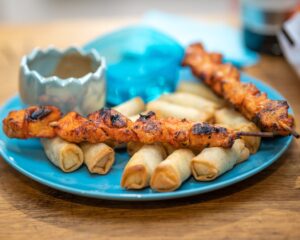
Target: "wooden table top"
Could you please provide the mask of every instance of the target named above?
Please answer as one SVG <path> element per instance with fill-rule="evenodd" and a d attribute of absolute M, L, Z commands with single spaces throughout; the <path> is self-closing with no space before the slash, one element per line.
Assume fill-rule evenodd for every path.
<path fill-rule="evenodd" d="M 300 152 L 299 141 L 294 141 L 286 153 L 275 163 L 264 171 L 242 182 L 218 191 L 192 197 L 175 200 L 156 202 L 121 202 L 91 199 L 72 195 L 55 190 L 37 183 L 22 175 L 12 168 L 1 158 L 0 163 L 0 239 L 82 239 L 174 239 L 178 238 L 187 239 L 300 239 Z M 0 104 L 4 103 L 8 98 L 17 93 L 17 87 L 18 69 L 21 56 L 29 52 L 36 46 L 47 47 L 50 43 L 63 48 L 73 43 L 80 45 L 100 34 L 134 22 L 133 18 L 104 21 L 86 21 L 42 24 L 36 25 L 14 26 L 0 25 Z M 281 58 L 262 56 L 261 61 L 255 66 L 245 69 L 247 73 L 265 81 L 284 95 L 294 109 L 296 119 L 300 118 L 300 81 L 287 63 Z"/>

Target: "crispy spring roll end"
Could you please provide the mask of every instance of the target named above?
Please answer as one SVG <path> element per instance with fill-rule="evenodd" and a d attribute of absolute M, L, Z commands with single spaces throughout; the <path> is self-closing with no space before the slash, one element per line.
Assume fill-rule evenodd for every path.
<path fill-rule="evenodd" d="M 232 149 L 235 153 L 237 157 L 237 162 L 235 163 L 239 163 L 244 161 L 249 158 L 250 152 L 249 150 L 246 146 L 244 140 L 240 139 L 239 139 L 235 141 L 233 146 Z"/>
<path fill-rule="evenodd" d="M 123 188 L 130 189 L 140 189 L 144 188 L 148 181 L 147 176 L 147 170 L 145 166 L 141 164 L 139 165 L 134 165 L 130 167 L 128 167 L 126 172 L 124 172 L 124 173 L 121 180 L 121 185 Z"/>
<path fill-rule="evenodd" d="M 200 162 L 192 160 L 192 164 L 191 162 L 192 168 L 192 173 L 195 179 L 199 181 L 209 181 L 213 180 L 219 175 L 219 171 L 212 165 L 206 162 Z"/>
<path fill-rule="evenodd" d="M 115 160 L 115 153 L 113 149 L 107 145 L 103 143 L 93 144 L 88 143 L 87 143 L 80 144 L 84 154 L 84 161 L 87 167 L 91 173 L 103 174 L 107 174 L 111 168 Z"/>
<path fill-rule="evenodd" d="M 71 172 L 77 169 L 82 165 L 84 157 L 83 158 L 83 153 L 80 147 L 79 147 L 75 144 L 67 142 L 57 137 L 56 138 L 48 139 L 41 139 L 41 142 L 44 147 L 44 148 L 46 155 L 51 162 L 65 172 Z"/>
<path fill-rule="evenodd" d="M 104 174 L 108 173 L 108 172 L 111 168 L 114 162 L 114 152 L 109 152 L 104 156 L 99 156 L 97 163 L 94 165 L 90 165 L 89 167 L 89 171 L 92 173 Z"/>
<path fill-rule="evenodd" d="M 153 190 L 160 192 L 164 192 L 173 191 L 181 186 L 182 183 L 191 175 L 191 171 L 190 166 L 191 161 L 195 156 L 191 150 L 187 149 L 179 149 L 176 150 L 157 166 L 151 178 L 150 185 Z"/>
<path fill-rule="evenodd" d="M 149 186 L 150 179 L 155 169 L 160 162 L 166 157 L 166 153 L 163 147 L 159 144 L 155 144 L 151 145 L 145 145 L 135 153 L 130 159 L 126 165 L 124 169 L 121 181 L 121 186 L 127 189 L 140 189 Z"/>
<path fill-rule="evenodd" d="M 179 187 L 180 187 L 181 183 L 180 176 L 179 178 L 179 173 L 177 173 L 175 169 L 171 168 L 173 167 L 169 165 L 160 165 L 155 169 L 155 173 L 151 179 L 150 185 L 153 190 L 160 192 L 166 192 L 173 191 Z"/>
<path fill-rule="evenodd" d="M 62 170 L 66 172 L 70 172 L 75 170 L 81 166 L 82 165 L 77 163 L 82 163 L 83 161 L 82 153 L 78 150 L 79 151 L 73 149 L 69 149 L 68 150 L 69 146 L 66 146 L 62 152 L 60 160 L 61 161 L 62 169 Z"/>

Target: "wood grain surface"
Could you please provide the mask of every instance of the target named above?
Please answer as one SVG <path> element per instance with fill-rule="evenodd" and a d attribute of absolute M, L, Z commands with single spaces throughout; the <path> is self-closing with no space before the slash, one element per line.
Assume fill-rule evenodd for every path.
<path fill-rule="evenodd" d="M 275 163 L 264 171 L 238 184 L 207 194 L 182 199 L 156 202 L 121 202 L 91 199 L 72 195 L 51 189 L 33 181 L 22 175 L 8 165 L 4 160 L 0 158 L 0 239 L 152 239 L 300 239 L 300 154 L 299 141 L 294 141 L 286 153 Z M 135 19 L 103 19 L 92 21 L 62 22 L 23 26 L 0 26 L 0 103 L 3 104 L 8 98 L 17 93 L 18 68 L 21 56 L 30 52 L 35 46 L 46 47 L 51 43 L 62 48 L 74 43 L 80 45 L 102 33 L 135 22 Z M 294 109 L 296 120 L 300 115 L 300 82 L 289 65 L 281 58 L 262 56 L 261 61 L 256 65 L 244 70 L 249 74 L 261 79 L 282 93 Z"/>

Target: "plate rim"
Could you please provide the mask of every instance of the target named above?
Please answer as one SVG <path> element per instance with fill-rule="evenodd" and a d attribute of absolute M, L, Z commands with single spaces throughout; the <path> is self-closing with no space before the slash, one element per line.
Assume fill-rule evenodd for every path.
<path fill-rule="evenodd" d="M 42 184 L 60 191 L 67 192 L 76 195 L 93 198 L 110 200 L 125 201 L 154 201 L 171 199 L 180 198 L 197 195 L 217 190 L 234 184 L 242 181 L 262 171 L 279 159 L 288 148 L 292 142 L 293 138 L 292 136 L 288 136 L 286 141 L 281 149 L 273 157 L 263 164 L 255 168 L 233 178 L 225 180 L 212 186 L 203 186 L 200 188 L 185 189 L 180 191 L 167 192 L 163 193 L 156 193 L 149 195 L 146 193 L 140 194 L 136 191 L 129 190 L 128 193 L 124 193 L 118 194 L 116 193 L 98 192 L 87 190 L 88 191 L 81 190 L 61 184 L 55 183 L 48 180 L 35 175 L 21 167 L 13 161 L 10 161 L 10 157 L 7 152 L 2 145 L 4 141 L 0 140 L 0 154 L 7 163 L 16 170 L 26 176 L 33 180 Z M 283 99 L 285 99 L 278 91 L 269 85 L 253 77 L 243 73 L 242 75 L 246 76 L 251 81 L 257 82 L 265 88 L 270 89 L 274 94 L 279 96 Z M 5 107 L 18 98 L 18 95 L 15 95 L 4 102 L 0 108 L 0 114 L 4 111 Z M 290 108 L 291 112 L 293 112 L 291 106 Z"/>

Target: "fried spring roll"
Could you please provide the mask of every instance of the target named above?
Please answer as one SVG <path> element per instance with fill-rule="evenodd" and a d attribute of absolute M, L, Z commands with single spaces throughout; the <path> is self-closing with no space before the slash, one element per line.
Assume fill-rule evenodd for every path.
<path fill-rule="evenodd" d="M 178 93 L 168 94 L 164 94 L 158 99 L 168 102 L 180 105 L 181 106 L 187 107 L 191 107 L 201 111 L 205 111 L 214 113 L 215 111 L 218 107 L 215 103 L 200 96 L 198 96 L 188 93 L 180 92 L 176 92 Z"/>
<path fill-rule="evenodd" d="M 161 143 L 161 144 L 164 148 L 167 154 L 168 155 L 172 154 L 176 149 L 175 147 L 168 143 Z"/>
<path fill-rule="evenodd" d="M 129 119 L 133 122 L 134 122 L 140 118 L 140 114 L 135 114 L 137 115 L 130 116 Z"/>
<path fill-rule="evenodd" d="M 221 109 L 216 111 L 215 114 L 215 118 L 216 124 L 223 124 L 227 126 L 232 129 L 240 131 L 249 132 L 257 132 L 261 130 L 252 122 L 246 119 L 243 115 L 236 111 L 232 109 L 227 108 L 223 108 Z M 259 137 L 252 137 L 244 136 L 240 139 L 243 139 L 245 143 L 247 148 L 249 149 L 251 154 L 253 154 L 257 152 L 259 148 L 261 142 L 261 138 Z"/>
<path fill-rule="evenodd" d="M 80 147 L 75 144 L 67 142 L 57 137 L 56 138 L 48 139 L 45 138 L 41 140 L 43 146 L 46 154 L 49 160 L 55 165 L 65 172 L 71 172 L 77 169 L 82 165 L 84 157 L 83 158 L 83 153 Z"/>
<path fill-rule="evenodd" d="M 127 153 L 131 156 L 133 156 L 136 152 L 142 148 L 144 144 L 139 142 L 129 142 L 127 145 Z M 169 155 L 173 153 L 176 149 L 171 145 L 167 143 L 155 143 L 157 144 L 164 148 L 165 151 L 167 155 Z"/>
<path fill-rule="evenodd" d="M 144 144 L 139 142 L 129 142 L 127 145 L 127 153 L 130 155 L 128 156 L 132 156 L 143 147 Z"/>
<path fill-rule="evenodd" d="M 191 150 L 187 149 L 177 149 L 156 167 L 153 174 L 151 178 L 150 185 L 153 190 L 160 192 L 164 192 L 173 191 L 181 186 L 182 183 L 191 176 L 191 171 L 190 167 L 191 161 L 195 156 Z"/>
<path fill-rule="evenodd" d="M 192 121 L 207 121 L 213 117 L 213 113 L 209 113 L 205 112 L 189 107 L 180 106 L 176 104 L 160 100 L 150 102 L 147 106 L 147 110 L 149 110 L 153 111 L 157 113 L 163 117 L 175 117 L 180 119 L 184 119 L 185 118 Z"/>
<path fill-rule="evenodd" d="M 210 88 L 203 84 L 194 82 L 186 81 L 181 81 L 176 91 L 178 92 L 182 92 L 189 93 L 196 95 L 209 100 L 213 102 L 219 107 L 221 107 L 225 105 L 225 101 L 217 96 L 217 95 L 213 93 L 213 92 Z"/>
<path fill-rule="evenodd" d="M 145 104 L 143 100 L 139 97 L 136 97 L 119 105 L 113 108 L 124 115 L 128 117 L 136 115 L 144 111 L 145 109 Z"/>
<path fill-rule="evenodd" d="M 233 168 L 234 165 L 245 160 L 249 157 L 249 151 L 246 147 L 243 140 L 239 139 L 234 142 L 234 144 L 231 149 L 226 149 L 218 147 L 206 148 L 198 155 L 192 159 L 191 163 L 191 167 L 194 178 L 199 181 L 210 181 L 216 178 L 229 170 Z"/>
<path fill-rule="evenodd" d="M 89 143 L 82 143 L 80 146 L 83 152 L 84 156 L 84 162 L 88 169 L 91 173 L 97 173 L 103 175 L 103 174 L 107 174 L 111 168 L 115 160 L 115 154 L 113 149 L 106 144 L 104 143 L 91 144 Z"/>
<path fill-rule="evenodd" d="M 134 154 L 130 159 L 125 167 L 122 177 L 121 182 L 121 187 L 128 189 L 141 189 L 149 186 L 150 180 L 156 166 L 166 157 L 166 153 L 163 147 L 158 144 L 152 145 L 145 145 Z"/>

